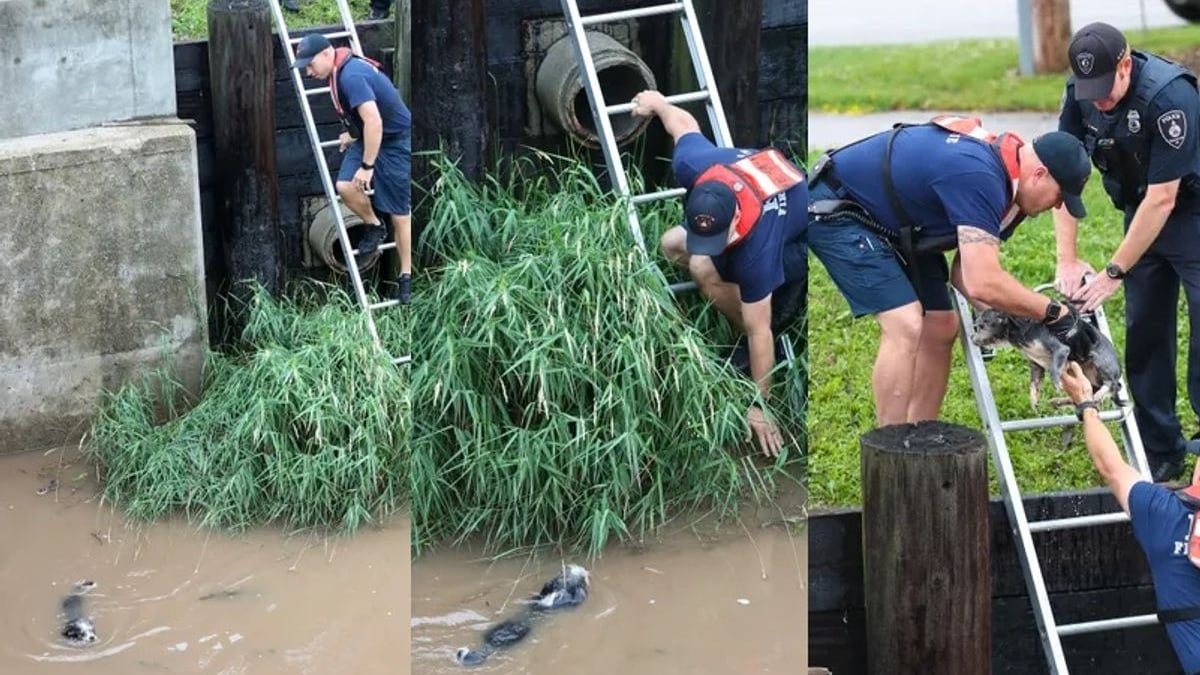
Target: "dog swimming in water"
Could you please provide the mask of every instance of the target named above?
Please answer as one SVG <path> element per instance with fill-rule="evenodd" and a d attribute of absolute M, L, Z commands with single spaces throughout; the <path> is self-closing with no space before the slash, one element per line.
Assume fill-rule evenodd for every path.
<path fill-rule="evenodd" d="M 97 637 L 93 621 L 86 612 L 84 595 L 97 585 L 92 581 L 80 581 L 74 585 L 72 592 L 62 599 L 60 606 L 64 621 L 60 635 L 69 643 L 75 646 L 86 646 L 96 641 Z"/>
<path fill-rule="evenodd" d="M 539 593 L 531 598 L 528 604 L 518 616 L 504 621 L 488 629 L 483 638 L 483 644 L 477 651 L 462 647 L 457 650 L 454 660 L 461 665 L 472 666 L 480 664 L 499 649 L 510 646 L 524 639 L 531 632 L 533 623 L 550 611 L 578 606 L 587 598 L 590 588 L 589 572 L 581 566 L 572 564 L 566 566 L 561 573 L 546 582 Z"/>
<path fill-rule="evenodd" d="M 1094 400 L 1101 401 L 1109 393 L 1120 404 L 1121 372 L 1120 360 L 1111 341 L 1097 330 L 1094 336 L 1098 339 L 1084 359 L 1070 359 L 1071 349 L 1055 337 L 1043 323 L 1022 317 L 1016 317 L 996 309 L 987 309 L 976 318 L 973 328 L 972 342 L 980 347 L 1012 346 L 1022 352 L 1030 364 L 1030 402 L 1033 409 L 1037 408 L 1044 373 L 1049 372 L 1055 387 L 1061 390 L 1061 373 L 1065 370 L 1068 360 L 1076 360 L 1095 391 Z"/>

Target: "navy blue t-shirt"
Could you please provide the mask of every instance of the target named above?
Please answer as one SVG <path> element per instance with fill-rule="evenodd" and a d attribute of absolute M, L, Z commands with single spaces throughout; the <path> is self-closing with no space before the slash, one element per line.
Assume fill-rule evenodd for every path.
<path fill-rule="evenodd" d="M 1187 537 L 1194 514 L 1170 490 L 1141 480 L 1132 486 L 1128 500 L 1134 534 L 1146 555 L 1150 566 L 1159 610 L 1200 606 L 1200 570 L 1191 564 L 1187 557 Z M 1184 670 L 1188 674 L 1200 672 L 1200 620 L 1166 624 L 1166 631 Z"/>
<path fill-rule="evenodd" d="M 362 121 L 357 112 L 357 107 L 368 101 L 375 101 L 383 121 L 383 133 L 387 135 L 398 134 L 409 134 L 411 125 L 411 113 L 402 100 L 398 91 L 389 78 L 366 62 L 355 58 L 349 58 L 339 69 L 339 92 L 344 106 L 350 111 L 358 128 L 362 129 Z"/>
<path fill-rule="evenodd" d="M 1137 120 L 1151 137 L 1147 178 L 1147 184 L 1165 183 L 1181 178 L 1191 173 L 1200 173 L 1200 130 L 1194 128 L 1200 120 L 1200 97 L 1196 88 L 1186 78 L 1178 77 L 1167 84 L 1149 101 L 1147 120 Z M 1073 78 L 1065 87 L 1058 128 L 1086 142 L 1088 134 L 1074 92 Z M 1133 96 L 1130 91 L 1112 111 L 1101 113 L 1105 121 L 1126 124 Z M 1133 58 L 1132 79 L 1136 86 L 1143 61 Z"/>
<path fill-rule="evenodd" d="M 806 272 L 805 247 L 796 245 L 802 241 L 807 222 L 808 189 L 806 181 L 765 201 L 761 217 L 748 236 L 712 260 L 723 281 L 738 284 L 741 302 L 752 303 L 764 299 L 783 283 L 799 280 Z M 690 189 L 698 176 L 713 165 L 731 163 L 753 154 L 755 150 L 718 147 L 698 131 L 681 136 L 676 145 L 673 157 L 673 170 L 680 186 Z"/>
<path fill-rule="evenodd" d="M 891 172 L 896 191 L 909 218 L 929 236 L 938 237 L 956 234 L 958 226 L 973 226 L 1005 240 L 1012 234 L 1012 227 L 1001 234 L 1003 215 L 1009 204 L 1010 180 L 998 153 L 986 143 L 930 125 L 902 129 L 893 145 Z M 833 157 L 834 175 L 850 194 L 850 198 L 865 208 L 885 227 L 894 232 L 899 232 L 899 220 L 894 212 L 882 178 L 883 158 L 890 130 L 840 149 Z"/>

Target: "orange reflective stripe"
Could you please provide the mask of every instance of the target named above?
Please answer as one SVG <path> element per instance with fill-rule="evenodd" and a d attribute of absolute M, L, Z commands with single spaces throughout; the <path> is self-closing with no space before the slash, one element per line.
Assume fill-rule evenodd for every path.
<path fill-rule="evenodd" d="M 1025 142 L 1015 133 L 1007 133 L 1000 136 L 984 129 L 980 118 L 949 115 L 933 117 L 932 122 L 951 132 L 969 136 L 993 144 L 999 139 L 999 152 L 1011 186 L 1010 193 L 1011 197 L 1001 222 L 1001 231 L 1007 229 L 1020 219 L 1022 214 L 1016 200 L 1020 174 L 1019 157 L 1019 150 Z"/>
<path fill-rule="evenodd" d="M 766 149 L 755 153 L 728 165 L 719 164 L 711 167 L 700 174 L 694 184 L 715 180 L 729 187 L 734 194 L 737 203 L 739 219 L 729 246 L 733 246 L 749 234 L 761 216 L 764 203 L 776 195 L 805 181 L 805 175 L 776 149 Z"/>
<path fill-rule="evenodd" d="M 341 67 L 353 54 L 352 50 L 347 47 L 340 47 L 335 49 L 334 54 L 334 67 L 330 74 L 327 84 L 330 90 L 331 96 L 335 110 L 339 117 L 346 118 L 347 114 L 341 104 L 338 88 L 336 85 L 338 75 Z M 360 58 L 368 63 L 377 70 L 381 70 L 381 63 L 364 56 Z"/>

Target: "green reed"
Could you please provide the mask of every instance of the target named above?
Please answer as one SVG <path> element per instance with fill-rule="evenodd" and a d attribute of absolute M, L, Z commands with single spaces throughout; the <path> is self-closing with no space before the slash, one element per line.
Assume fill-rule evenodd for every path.
<path fill-rule="evenodd" d="M 709 508 L 728 514 L 747 495 L 768 486 L 798 458 L 803 407 L 776 406 L 791 440 L 786 456 L 774 464 L 747 458 L 745 411 L 756 387 L 718 359 L 710 334 L 724 340 L 723 323 L 694 299 L 683 302 L 686 315 L 667 292 L 661 267 L 634 247 L 622 206 L 606 195 L 586 164 L 540 155 L 537 175 L 527 176 L 520 165 L 475 185 L 444 164 L 433 192 L 434 207 L 421 243 L 439 263 L 416 283 L 411 323 L 414 346 L 411 498 L 414 549 L 481 536 L 489 551 L 549 544 L 585 548 L 595 556 L 611 538 L 641 538 L 681 509 Z M 662 230 L 671 219 L 671 205 L 642 217 L 647 230 Z M 648 246 L 656 247 L 657 232 L 647 232 Z M 802 371 L 783 379 L 803 383 Z M 688 316 L 708 314 L 698 326 Z"/>
<path fill-rule="evenodd" d="M 374 349 L 362 313 L 344 292 L 324 293 L 313 287 L 289 301 L 274 300 L 260 288 L 253 293 L 242 341 L 232 353 L 210 353 L 205 364 L 202 394 L 196 401 L 185 401 L 181 385 L 171 378 L 169 366 L 105 396 L 85 450 L 98 464 L 105 495 L 135 517 L 154 519 L 179 511 L 202 524 L 235 529 L 276 521 L 290 527 L 336 527 L 350 532 L 397 507 L 407 492 L 409 410 L 404 371 Z M 380 334 L 389 345 L 406 345 L 401 312 L 381 316 Z"/>

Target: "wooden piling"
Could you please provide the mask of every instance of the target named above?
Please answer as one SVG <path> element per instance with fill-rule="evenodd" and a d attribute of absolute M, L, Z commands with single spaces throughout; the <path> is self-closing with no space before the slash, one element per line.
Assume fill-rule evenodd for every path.
<path fill-rule="evenodd" d="M 482 179 L 488 164 L 489 130 L 488 116 L 486 39 L 484 0 L 410 0 L 411 25 L 423 28 L 412 33 L 411 52 L 411 76 L 413 124 L 413 147 L 425 150 L 442 148 L 469 179 Z M 414 179 L 424 173 L 414 157 Z"/>
<path fill-rule="evenodd" d="M 734 3 L 723 0 L 698 0 L 695 4 L 702 34 L 734 144 L 740 147 L 755 147 L 760 141 L 759 78 L 759 66 L 763 11 L 763 0 L 740 0 Z"/>
<path fill-rule="evenodd" d="M 925 422 L 915 425 L 894 425 L 871 431 L 860 438 L 863 499 L 864 598 L 866 607 L 867 672 L 873 675 L 916 673 L 923 675 L 989 675 L 990 669 L 991 599 L 986 441 L 982 434 L 960 426 L 938 422 Z"/>
<path fill-rule="evenodd" d="M 242 297 L 241 281 L 254 279 L 273 293 L 279 292 L 283 275 L 282 239 L 279 226 L 277 171 L 276 167 L 273 51 L 275 42 L 267 0 L 211 0 L 207 8 L 214 156 L 215 208 L 229 284 L 224 290 Z"/>

